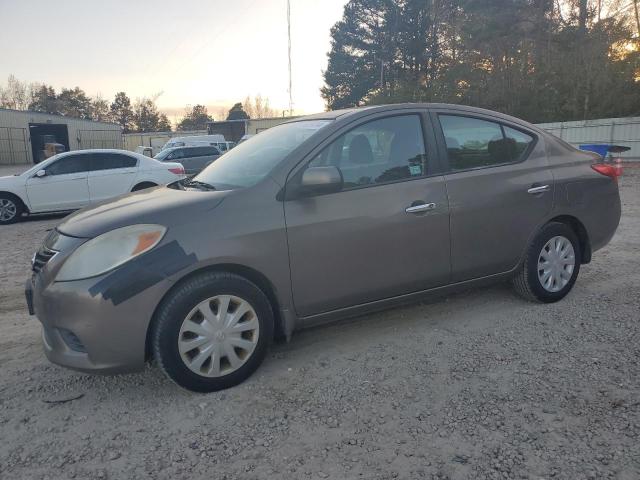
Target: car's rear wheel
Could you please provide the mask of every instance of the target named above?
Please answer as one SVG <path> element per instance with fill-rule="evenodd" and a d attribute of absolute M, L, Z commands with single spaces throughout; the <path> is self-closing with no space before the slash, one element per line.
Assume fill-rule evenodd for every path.
<path fill-rule="evenodd" d="M 158 310 L 152 336 L 153 354 L 161 369 L 177 384 L 190 390 L 202 392 L 211 392 L 237 385 L 250 376 L 262 363 L 273 335 L 273 314 L 267 297 L 257 286 L 244 278 L 233 274 L 217 272 L 206 272 L 193 277 L 182 284 L 164 300 Z"/>
<path fill-rule="evenodd" d="M 551 222 L 544 226 L 536 236 L 529 247 L 523 264 L 514 278 L 514 285 L 516 290 L 520 295 L 529 300 L 547 303 L 555 302 L 565 297 L 572 288 L 576 280 L 580 269 L 581 257 L 580 245 L 576 234 L 568 225 L 557 222 Z"/>
<path fill-rule="evenodd" d="M 132 188 L 132 192 L 134 192 L 150 188 L 157 186 L 157 184 L 150 182 L 143 182 L 141 183 L 136 185 Z"/>
<path fill-rule="evenodd" d="M 23 207 L 20 201 L 15 198 L 11 195 L 0 194 L 0 225 L 4 224 L 8 224 L 16 222 L 21 218 L 23 211 Z"/>

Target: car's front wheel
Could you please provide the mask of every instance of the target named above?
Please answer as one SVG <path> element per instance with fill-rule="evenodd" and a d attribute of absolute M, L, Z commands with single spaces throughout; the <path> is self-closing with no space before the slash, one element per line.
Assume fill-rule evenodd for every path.
<path fill-rule="evenodd" d="M 153 354 L 161 369 L 177 384 L 187 389 L 200 392 L 209 392 L 224 389 L 239 384 L 251 375 L 263 361 L 273 336 L 274 321 L 271 306 L 266 296 L 255 284 L 235 274 L 216 272 L 206 272 L 188 279 L 166 298 L 158 309 L 152 333 Z"/>
<path fill-rule="evenodd" d="M 550 222 L 540 230 L 530 245 L 526 254 L 525 259 L 514 279 L 514 285 L 517 292 L 526 299 L 546 303 L 550 303 L 558 301 L 565 297 L 572 288 L 576 280 L 580 269 L 581 257 L 580 245 L 577 237 L 573 230 L 566 224 L 557 222 Z"/>
<path fill-rule="evenodd" d="M 21 218 L 23 211 L 23 207 L 20 201 L 19 201 L 14 197 L 12 195 L 0 194 L 0 225 L 13 223 L 17 221 Z"/>

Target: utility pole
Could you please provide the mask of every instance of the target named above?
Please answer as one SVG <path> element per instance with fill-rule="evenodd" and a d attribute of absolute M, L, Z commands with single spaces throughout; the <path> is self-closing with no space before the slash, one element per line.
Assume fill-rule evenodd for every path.
<path fill-rule="evenodd" d="M 288 64 L 289 86 L 288 90 L 289 94 L 289 116 L 293 116 L 293 110 L 292 87 L 292 73 L 291 50 L 291 25 L 290 4 L 290 0 L 287 0 L 287 19 L 288 41 Z"/>

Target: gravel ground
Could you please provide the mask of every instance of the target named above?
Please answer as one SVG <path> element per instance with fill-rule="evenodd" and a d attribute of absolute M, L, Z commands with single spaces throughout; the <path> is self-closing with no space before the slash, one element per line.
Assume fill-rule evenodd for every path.
<path fill-rule="evenodd" d="M 41 350 L 39 323 L 25 312 L 22 289 L 32 253 L 59 218 L 37 219 L 0 229 L 0 479 L 67 478 L 194 478 L 239 479 L 270 478 L 463 479 L 488 478 L 639 479 L 640 467 L 640 168 L 629 168 L 621 182 L 623 217 L 615 239 L 582 269 L 574 291 L 561 303 L 537 306 L 519 299 L 504 285 L 471 291 L 428 304 L 414 305 L 295 334 L 291 343 L 275 345 L 262 368 L 247 383 L 226 391 L 207 395 L 187 393 L 168 381 L 152 365 L 140 374 L 111 377 L 83 375 L 48 364 Z"/>

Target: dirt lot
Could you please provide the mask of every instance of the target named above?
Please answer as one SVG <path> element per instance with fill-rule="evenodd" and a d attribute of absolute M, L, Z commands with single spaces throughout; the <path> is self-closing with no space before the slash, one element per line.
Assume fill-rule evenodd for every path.
<path fill-rule="evenodd" d="M 429 304 L 411 306 L 296 334 L 291 343 L 276 345 L 262 368 L 244 385 L 222 392 L 202 396 L 181 390 L 152 367 L 137 375 L 104 377 L 81 375 L 49 364 L 41 351 L 39 323 L 25 312 L 22 287 L 29 270 L 29 260 L 44 236 L 60 219 L 38 219 L 0 229 L 0 479 L 51 478 L 214 478 L 218 479 L 289 478 L 402 478 L 559 478 L 568 479 L 597 478 L 640 479 L 640 168 L 629 168 L 621 183 L 624 216 L 615 239 L 582 270 L 576 288 L 564 301 L 553 305 L 533 305 L 516 298 L 508 287 L 501 285 L 461 294 Z M 76 398 L 64 404 L 48 402 Z"/>

